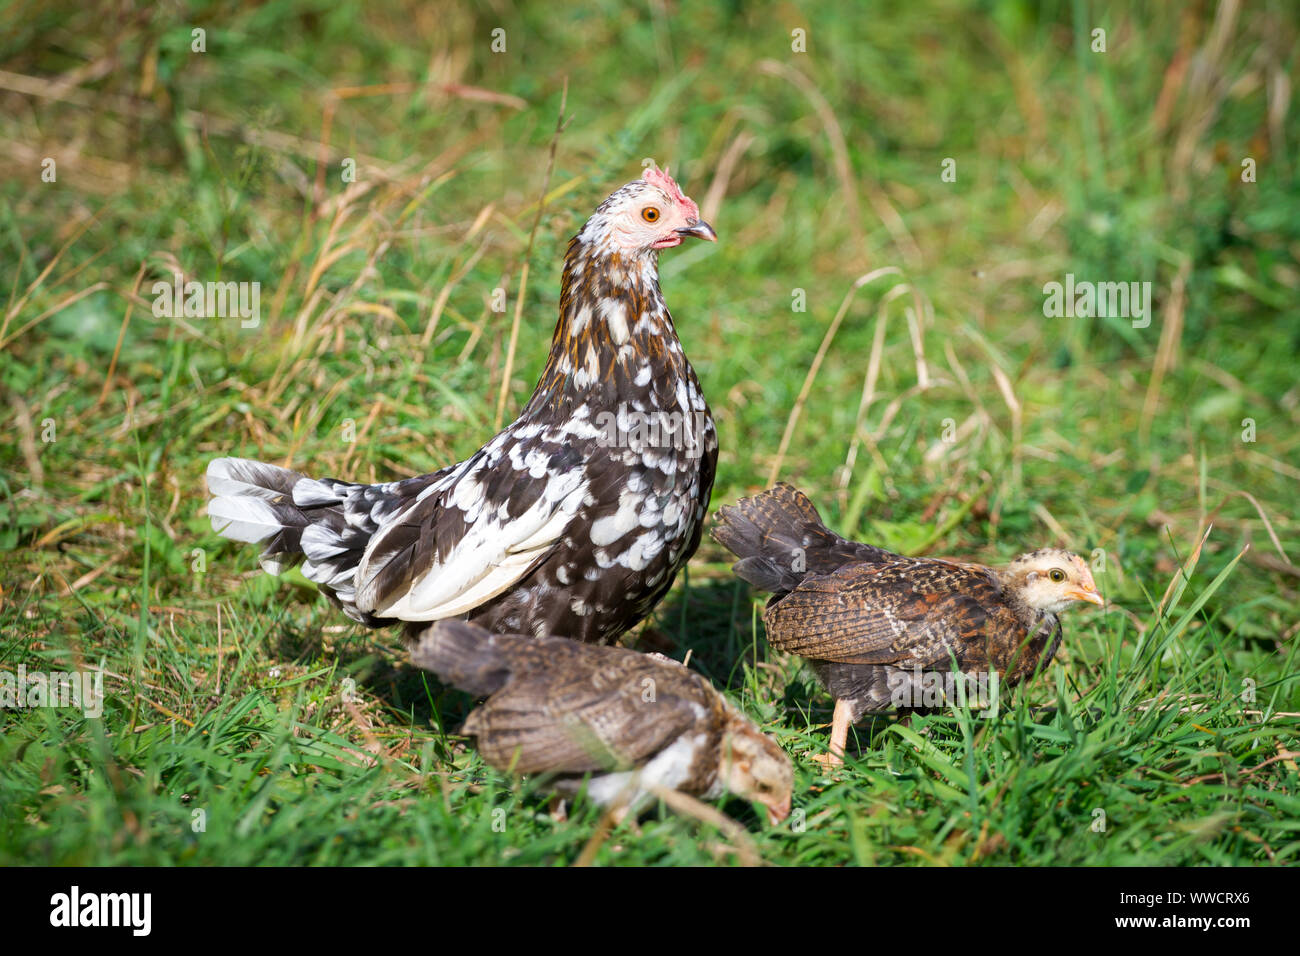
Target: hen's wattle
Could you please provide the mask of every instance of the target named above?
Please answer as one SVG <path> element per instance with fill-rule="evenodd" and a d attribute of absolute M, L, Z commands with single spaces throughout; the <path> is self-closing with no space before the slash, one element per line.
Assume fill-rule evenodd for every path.
<path fill-rule="evenodd" d="M 660 600 L 698 545 L 714 476 L 718 445 L 713 420 L 659 289 L 657 254 L 691 236 L 714 240 L 713 231 L 665 172 L 651 170 L 604 201 L 568 246 L 563 271 L 560 316 L 542 378 L 518 419 L 468 459 L 432 474 L 376 485 L 321 479 L 257 461 L 221 457 L 207 468 L 213 529 L 235 540 L 264 543 L 262 566 L 273 574 L 296 563 L 348 616 L 374 627 L 405 621 L 411 641 L 432 621 L 462 617 L 492 630 L 606 643 L 641 620 Z"/>

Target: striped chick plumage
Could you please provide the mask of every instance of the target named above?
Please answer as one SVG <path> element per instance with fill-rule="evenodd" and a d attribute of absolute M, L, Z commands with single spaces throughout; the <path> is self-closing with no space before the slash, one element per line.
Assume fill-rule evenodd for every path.
<path fill-rule="evenodd" d="M 763 803 L 773 824 L 790 813 L 792 772 L 788 756 L 704 678 L 676 661 L 617 647 L 590 646 L 559 638 L 531 639 L 520 635 L 490 634 L 467 622 L 447 621 L 431 627 L 412 650 L 412 662 L 437 674 L 442 681 L 486 700 L 470 714 L 463 727 L 488 764 L 504 771 L 548 775 L 555 791 L 570 796 L 585 788 L 588 797 L 620 813 L 638 813 L 657 792 L 670 790 L 710 800 L 728 792 Z"/>
<path fill-rule="evenodd" d="M 1054 548 L 1021 555 L 1004 568 L 898 555 L 874 546 L 846 540 L 826 527 L 808 498 L 784 482 L 759 495 L 719 509 L 712 536 L 741 559 L 733 567 L 738 576 L 771 595 L 763 615 L 770 645 L 806 659 L 837 702 L 830 753 L 842 752 L 847 727 L 867 713 L 923 711 L 952 702 L 956 692 L 952 670 L 955 663 L 969 690 L 978 678 L 980 693 L 1019 683 L 1050 662 L 1061 642 L 1060 612 L 1076 601 L 1103 603 L 1087 566 L 1077 555 Z M 989 674 L 996 674 L 1000 684 L 990 687 Z"/>

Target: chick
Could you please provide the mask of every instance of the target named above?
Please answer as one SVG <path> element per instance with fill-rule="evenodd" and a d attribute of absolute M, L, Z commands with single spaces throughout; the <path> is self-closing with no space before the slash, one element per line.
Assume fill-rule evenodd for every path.
<path fill-rule="evenodd" d="M 765 806 L 771 824 L 786 819 L 791 808 L 792 770 L 788 755 L 704 679 L 677 662 L 616 647 L 587 645 L 563 639 L 492 634 L 468 622 L 442 621 L 429 630 L 412 650 L 412 662 L 436 674 L 445 682 L 486 700 L 469 715 L 463 729 L 491 767 L 523 774 L 548 774 L 559 795 L 576 795 L 585 785 L 588 798 L 613 809 L 617 818 L 641 812 L 661 787 L 711 801 L 727 791 Z"/>
<path fill-rule="evenodd" d="M 772 594 L 763 616 L 771 646 L 805 658 L 836 701 L 829 750 L 818 762 L 831 766 L 841 763 L 849 726 L 869 712 L 924 710 L 955 698 L 952 662 L 963 675 L 997 675 L 999 685 L 1014 686 L 1051 661 L 1063 636 L 1058 614 L 1077 602 L 1104 604 L 1086 563 L 1073 552 L 1045 548 L 1020 556 L 1003 569 L 936 559 L 911 558 L 843 538 L 828 529 L 807 497 L 785 483 L 719 511 L 712 536 L 741 559 L 733 568 L 739 577 Z"/>

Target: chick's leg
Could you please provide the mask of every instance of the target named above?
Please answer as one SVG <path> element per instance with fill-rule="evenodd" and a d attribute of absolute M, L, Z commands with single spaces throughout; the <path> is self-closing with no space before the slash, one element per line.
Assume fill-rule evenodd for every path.
<path fill-rule="evenodd" d="M 813 760 L 828 769 L 842 765 L 847 738 L 847 734 L 851 723 L 851 706 L 848 701 L 840 699 L 836 701 L 832 724 L 828 753 L 814 756 Z"/>

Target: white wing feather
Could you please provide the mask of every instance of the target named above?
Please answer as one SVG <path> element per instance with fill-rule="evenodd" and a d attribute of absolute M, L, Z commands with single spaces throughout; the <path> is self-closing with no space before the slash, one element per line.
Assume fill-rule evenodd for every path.
<path fill-rule="evenodd" d="M 381 568 L 371 566 L 371 558 L 383 544 L 383 530 L 372 539 L 357 573 L 357 605 L 377 617 L 409 621 L 431 621 L 462 615 L 512 587 L 560 539 L 582 502 L 588 485 L 580 468 L 550 477 L 543 493 L 527 511 L 511 519 L 505 516 L 505 508 L 479 507 L 456 494 L 457 507 L 468 507 L 474 518 L 463 537 L 442 560 L 424 571 L 405 592 L 383 607 L 372 607 L 374 595 L 370 586 Z M 401 513 L 390 519 L 392 527 L 402 520 Z"/>

